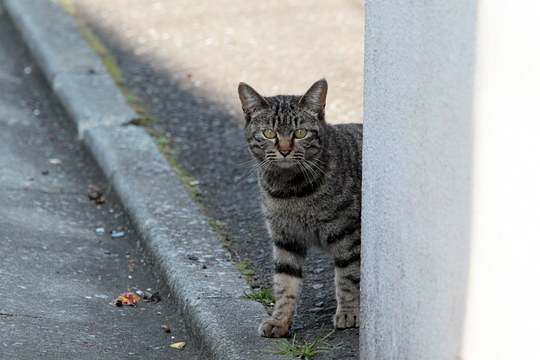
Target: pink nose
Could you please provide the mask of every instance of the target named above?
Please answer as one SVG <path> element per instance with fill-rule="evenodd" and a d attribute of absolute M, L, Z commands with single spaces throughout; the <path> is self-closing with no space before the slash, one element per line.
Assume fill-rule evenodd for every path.
<path fill-rule="evenodd" d="M 282 157 L 286 157 L 289 153 L 290 155 L 291 150 L 279 150 L 279 152 L 284 156 Z"/>
<path fill-rule="evenodd" d="M 291 153 L 292 149 L 292 142 L 288 141 L 280 141 L 278 144 L 278 151 L 285 157 Z"/>

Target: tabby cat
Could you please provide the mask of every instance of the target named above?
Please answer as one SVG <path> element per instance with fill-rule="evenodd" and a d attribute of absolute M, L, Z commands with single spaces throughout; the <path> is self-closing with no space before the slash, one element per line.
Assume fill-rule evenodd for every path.
<path fill-rule="evenodd" d="M 341 329 L 359 326 L 360 241 L 362 124 L 331 125 L 326 123 L 324 112 L 328 84 L 323 78 L 312 85 L 303 96 L 283 96 L 263 97 L 247 84 L 240 82 L 238 90 L 245 116 L 245 132 L 250 151 L 257 164 L 258 181 L 262 199 L 262 208 L 273 244 L 275 305 L 272 316 L 261 323 L 258 333 L 265 337 L 284 337 L 289 333 L 303 283 L 302 268 L 309 246 L 319 246 L 333 256 L 335 264 L 335 282 L 338 307 L 334 319 L 334 327 Z"/>

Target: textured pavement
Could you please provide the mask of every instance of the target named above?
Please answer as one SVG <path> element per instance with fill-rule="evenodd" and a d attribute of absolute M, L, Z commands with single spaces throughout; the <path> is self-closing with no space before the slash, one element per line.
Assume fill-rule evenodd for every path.
<path fill-rule="evenodd" d="M 198 359 L 198 349 L 181 318 L 176 316 L 175 306 L 168 298 L 168 289 L 137 245 L 140 239 L 115 196 L 107 192 L 105 204 L 97 205 L 90 201 L 86 193 L 91 184 L 107 190 L 107 181 L 77 139 L 75 129 L 51 91 L 10 21 L 4 13 L 0 18 L 0 146 L 0 193 L 2 200 L 0 213 L 0 359 L 109 359 L 118 358 L 141 359 Z M 164 301 L 156 303 L 143 303 L 135 307 L 117 307 L 110 303 L 129 288 L 161 292 Z M 175 341 L 186 341 L 189 345 L 181 351 L 168 348 Z M 126 236 L 112 239 L 109 231 L 123 231 Z M 170 325 L 172 333 L 165 333 L 161 325 Z M 104 233 L 95 232 L 97 228 L 104 228 Z"/>

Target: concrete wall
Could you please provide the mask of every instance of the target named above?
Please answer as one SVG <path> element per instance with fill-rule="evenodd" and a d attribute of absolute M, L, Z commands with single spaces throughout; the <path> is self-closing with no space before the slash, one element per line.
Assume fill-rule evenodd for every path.
<path fill-rule="evenodd" d="M 361 359 L 540 359 L 540 351 L 532 346 L 540 333 L 529 326 L 540 322 L 540 228 L 540 28 L 536 1 L 497 0 L 493 1 L 397 1 L 370 0 L 366 5 L 364 146 L 361 338 Z"/>

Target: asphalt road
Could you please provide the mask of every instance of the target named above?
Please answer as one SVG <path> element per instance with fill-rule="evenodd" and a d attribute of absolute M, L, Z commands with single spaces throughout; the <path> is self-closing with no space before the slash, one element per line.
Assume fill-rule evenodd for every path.
<path fill-rule="evenodd" d="M 314 2 L 307 6 L 305 1 L 259 2 L 235 0 L 220 6 L 210 1 L 165 0 L 161 1 L 95 0 L 90 2 L 74 0 L 77 13 L 99 37 L 116 59 L 125 77 L 125 87 L 138 96 L 156 123 L 147 129 L 167 140 L 177 162 L 191 175 L 197 179 L 201 200 L 208 214 L 220 224 L 235 259 L 251 265 L 257 286 L 271 287 L 271 248 L 261 215 L 256 180 L 252 172 L 242 130 L 242 116 L 236 88 L 239 81 L 246 81 L 266 96 L 281 93 L 302 93 L 316 80 L 325 76 L 329 83 L 327 118 L 332 123 L 361 122 L 362 107 L 363 59 L 363 9 L 360 2 L 345 0 L 331 2 Z M 335 307 L 332 260 L 314 250 L 306 266 L 304 291 L 293 330 L 300 339 L 311 339 L 322 326 L 329 332 Z M 334 354 L 333 359 L 358 358 L 358 329 L 336 332 L 331 341 L 344 343 Z"/>
<path fill-rule="evenodd" d="M 152 265 L 138 246 L 138 238 L 114 195 L 106 192 L 105 204 L 97 205 L 87 197 L 87 188 L 92 184 L 106 191 L 106 180 L 76 138 L 75 130 L 58 103 L 51 95 L 49 88 L 6 15 L 0 13 L 0 144 L 0 195 L 2 199 L 0 210 L 0 359 L 118 359 L 195 359 L 199 358 L 197 346 L 185 329 L 168 296 L 168 289 L 154 272 Z M 137 307 L 118 307 L 110 303 L 129 288 L 161 293 L 162 302 L 141 302 Z M 188 344 L 184 350 L 171 349 L 168 345 L 183 340 Z M 123 236 L 113 239 L 111 231 L 124 232 Z M 166 333 L 161 325 L 171 326 L 171 333 Z"/>

